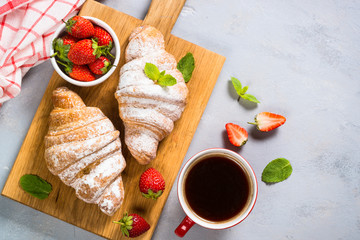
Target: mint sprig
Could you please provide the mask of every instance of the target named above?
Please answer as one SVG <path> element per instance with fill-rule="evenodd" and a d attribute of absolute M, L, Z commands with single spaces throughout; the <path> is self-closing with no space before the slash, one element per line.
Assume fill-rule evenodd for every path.
<path fill-rule="evenodd" d="M 52 186 L 46 181 L 38 176 L 30 174 L 24 174 L 20 179 L 19 183 L 22 189 L 26 192 L 35 197 L 40 199 L 44 199 L 47 198 L 52 190 Z"/>
<path fill-rule="evenodd" d="M 157 66 L 151 63 L 146 63 L 145 66 L 144 71 L 147 77 L 149 78 L 158 84 L 162 86 L 172 86 L 176 84 L 177 82 L 175 78 L 171 75 L 169 74 L 165 74 L 165 71 L 160 72 Z"/>
<path fill-rule="evenodd" d="M 262 173 L 262 181 L 266 182 L 267 183 L 274 183 L 283 181 L 288 178 L 291 174 L 293 169 L 290 163 L 287 159 L 283 158 L 277 158 L 269 163 L 264 169 Z"/>
<path fill-rule="evenodd" d="M 260 103 L 260 101 L 258 101 L 256 97 L 250 94 L 246 94 L 247 90 L 248 90 L 248 86 L 242 87 L 242 85 L 240 81 L 236 78 L 235 77 L 231 77 L 231 80 L 234 87 L 236 91 L 239 96 L 238 101 L 242 98 L 249 101 L 257 103 Z"/>
<path fill-rule="evenodd" d="M 194 70 L 195 66 L 195 60 L 192 53 L 190 52 L 189 52 L 178 62 L 177 67 L 177 69 L 182 73 L 185 83 L 186 83 L 191 79 L 193 70 Z"/>

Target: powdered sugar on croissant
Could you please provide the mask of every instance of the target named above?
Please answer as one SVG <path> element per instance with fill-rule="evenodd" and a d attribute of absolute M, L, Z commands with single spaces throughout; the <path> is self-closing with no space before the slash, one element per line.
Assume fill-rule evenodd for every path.
<path fill-rule="evenodd" d="M 124 196 L 124 189 L 121 174 L 126 164 L 121 152 L 121 143 L 119 137 L 119 133 L 114 127 L 110 120 L 103 114 L 99 108 L 91 107 L 86 107 L 81 98 L 75 93 L 64 87 L 56 89 L 53 93 L 53 100 L 54 108 L 50 115 L 49 122 L 49 129 L 48 133 L 45 137 L 45 158 L 47 166 L 51 173 L 58 176 L 65 184 L 74 187 L 77 197 L 86 202 L 98 204 L 101 210 L 108 215 L 112 215 L 118 210 L 122 203 Z"/>
<path fill-rule="evenodd" d="M 165 50 L 164 38 L 160 31 L 153 27 L 149 26 L 142 26 L 133 30 L 130 36 L 128 45 L 126 49 L 125 56 L 127 63 L 121 68 L 119 85 L 115 94 L 119 104 L 119 114 L 125 125 L 125 142 L 130 152 L 137 160 L 141 164 L 147 164 L 156 157 L 158 143 L 172 131 L 174 126 L 174 122 L 179 119 L 185 107 L 188 90 L 181 73 L 177 68 L 177 62 L 173 55 L 172 55 Z M 157 84 L 146 76 L 144 72 L 145 63 L 151 63 L 157 66 L 161 73 L 164 69 L 166 73 L 172 75 L 177 81 L 176 85 L 164 87 Z"/>

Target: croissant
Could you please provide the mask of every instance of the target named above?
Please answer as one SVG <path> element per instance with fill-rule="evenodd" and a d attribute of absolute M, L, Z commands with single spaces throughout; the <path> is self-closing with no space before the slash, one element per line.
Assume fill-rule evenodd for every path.
<path fill-rule="evenodd" d="M 55 89 L 52 97 L 54 108 L 50 114 L 49 121 L 49 129 L 45 139 L 45 160 L 48 168 L 51 173 L 58 176 L 65 184 L 74 188 L 78 198 L 88 203 L 97 203 L 101 211 L 110 216 L 114 214 L 121 206 L 124 196 L 124 191 L 123 182 L 120 174 L 124 170 L 126 163 L 121 151 L 121 143 L 119 137 L 119 131 L 116 130 L 111 122 L 102 112 L 99 108 L 93 107 L 87 107 L 79 96 L 65 87 Z"/>
<path fill-rule="evenodd" d="M 134 158 L 141 164 L 147 164 L 155 158 L 159 141 L 168 136 L 173 129 L 175 121 L 179 119 L 185 107 L 188 90 L 183 78 L 182 74 L 177 68 L 177 62 L 173 55 L 172 55 L 165 50 L 164 38 L 160 31 L 151 26 L 141 26 L 134 29 L 129 38 L 129 43 L 125 51 L 126 64 L 120 69 L 120 80 L 115 95 L 119 105 L 119 114 L 125 126 L 125 143 Z M 164 87 L 157 84 L 146 76 L 144 72 L 145 63 L 151 63 L 157 66 L 160 72 L 165 71 L 165 73 L 173 76 L 177 81 L 176 85 Z"/>

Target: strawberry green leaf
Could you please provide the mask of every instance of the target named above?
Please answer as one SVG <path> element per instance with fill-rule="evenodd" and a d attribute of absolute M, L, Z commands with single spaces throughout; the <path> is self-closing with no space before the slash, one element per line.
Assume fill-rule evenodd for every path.
<path fill-rule="evenodd" d="M 161 196 L 163 192 L 164 191 L 160 190 L 155 193 L 150 189 L 149 189 L 147 194 L 143 193 L 142 192 L 142 196 L 146 198 L 155 200 Z"/>
<path fill-rule="evenodd" d="M 105 45 L 101 46 L 103 48 L 102 53 L 104 56 L 108 56 L 109 55 L 110 57 L 115 58 L 111 53 L 110 51 L 112 50 L 113 46 L 112 41 L 110 41 L 109 45 Z"/>
<path fill-rule="evenodd" d="M 172 86 L 176 84 L 177 82 L 175 78 L 171 75 L 169 74 L 167 74 L 158 79 L 158 84 L 162 86 Z"/>
<path fill-rule="evenodd" d="M 258 103 L 259 103 L 261 102 L 257 100 L 255 96 L 249 94 L 245 94 L 241 96 L 243 99 L 253 102 Z"/>
<path fill-rule="evenodd" d="M 111 40 L 106 48 L 109 53 L 112 49 L 113 47 L 113 44 Z"/>
<path fill-rule="evenodd" d="M 99 70 L 104 74 L 107 73 L 112 66 L 113 66 L 109 61 L 105 61 L 104 63 L 104 67 Z"/>
<path fill-rule="evenodd" d="M 144 71 L 147 77 L 155 81 L 159 79 L 161 74 L 158 68 L 154 64 L 150 63 L 146 63 L 145 66 Z"/>
<path fill-rule="evenodd" d="M 177 67 L 177 69 L 182 73 L 185 83 L 186 83 L 191 79 L 193 71 L 195 67 L 195 61 L 192 53 L 190 52 L 189 52 L 178 62 Z"/>
<path fill-rule="evenodd" d="M 33 196 L 40 199 L 44 199 L 47 198 L 52 190 L 52 186 L 46 181 L 38 176 L 30 174 L 24 174 L 20 179 L 20 185 L 23 190 Z"/>
<path fill-rule="evenodd" d="M 269 163 L 265 168 L 262 173 L 262 181 L 268 183 L 274 183 L 283 181 L 288 178 L 291 174 L 293 169 L 290 163 L 287 159 L 283 158 L 277 158 Z"/>
<path fill-rule="evenodd" d="M 101 55 L 105 54 L 106 50 L 106 45 L 105 47 L 103 46 L 98 46 L 98 44 L 97 40 L 93 38 L 92 40 L 91 38 L 92 41 L 93 55 L 97 57 L 95 58 L 99 58 Z"/>
<path fill-rule="evenodd" d="M 127 229 L 125 228 L 121 228 L 124 230 L 122 230 L 125 236 L 129 237 L 129 233 Z"/>
<path fill-rule="evenodd" d="M 70 63 L 70 60 L 68 58 L 68 53 L 70 49 L 70 45 L 69 44 L 65 45 L 63 44 L 63 40 L 60 38 L 55 38 L 53 42 L 53 46 L 54 54 L 50 57 L 55 57 L 62 62 L 69 63 Z"/>
<path fill-rule="evenodd" d="M 73 26 L 77 21 L 75 19 L 74 21 L 72 17 L 71 19 L 69 19 L 66 23 L 65 21 L 66 26 L 66 31 L 69 33 L 71 33 L 71 30 Z M 64 20 L 62 20 L 63 21 L 64 23 Z"/>
<path fill-rule="evenodd" d="M 73 63 L 72 62 L 66 63 L 60 62 L 62 61 L 57 61 L 57 63 L 61 65 L 66 73 L 68 74 L 72 72 L 73 67 Z"/>
<path fill-rule="evenodd" d="M 119 224 L 120 226 L 121 231 L 123 235 L 129 237 L 129 230 L 133 229 L 132 228 L 133 221 L 132 218 L 133 218 L 132 216 L 128 216 L 128 214 L 129 213 L 125 212 L 123 218 L 121 220 L 117 221 L 113 221 L 113 223 Z"/>
<path fill-rule="evenodd" d="M 231 77 L 231 80 L 234 87 L 238 95 L 241 96 L 242 94 L 242 87 L 241 83 L 237 78 L 233 77 Z"/>

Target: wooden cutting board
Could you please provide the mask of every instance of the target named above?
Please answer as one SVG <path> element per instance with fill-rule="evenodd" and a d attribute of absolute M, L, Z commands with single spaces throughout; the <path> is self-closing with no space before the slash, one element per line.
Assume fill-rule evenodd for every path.
<path fill-rule="evenodd" d="M 92 0 L 87 0 L 79 15 L 96 17 L 106 22 L 113 28 L 119 39 L 122 48 L 120 64 L 110 78 L 102 84 L 87 88 L 77 87 L 65 82 L 55 71 L 50 81 L 40 104 L 2 192 L 3 195 L 31 207 L 106 238 L 115 239 L 123 239 L 119 225 L 112 223 L 113 220 L 119 220 L 125 211 L 142 215 L 151 225 L 150 230 L 140 237 L 144 239 L 150 239 L 154 231 L 163 208 L 182 163 L 225 60 L 222 56 L 172 35 L 171 31 L 186 0 L 153 0 L 148 13 L 144 21 L 137 19 Z M 176 122 L 173 132 L 160 143 L 156 160 L 146 166 L 139 165 L 131 156 L 126 148 L 122 135 L 123 153 L 128 165 L 122 175 L 126 193 L 124 202 L 120 210 L 112 217 L 107 216 L 100 211 L 96 205 L 86 203 L 76 198 L 74 190 L 63 183 L 49 172 L 44 161 L 44 138 L 48 129 L 48 117 L 52 109 L 51 95 L 53 90 L 60 86 L 66 86 L 79 94 L 87 105 L 99 107 L 112 121 L 116 127 L 123 133 L 123 126 L 118 114 L 118 108 L 114 93 L 118 83 L 120 66 L 124 64 L 124 51 L 127 45 L 129 35 L 134 28 L 145 23 L 156 27 L 165 35 L 167 50 L 179 60 L 188 52 L 192 52 L 196 62 L 196 67 L 191 80 L 187 85 L 189 89 L 188 103 L 180 119 Z M 166 182 L 166 189 L 162 197 L 155 201 L 143 198 L 138 190 L 138 181 L 141 173 L 149 167 L 154 167 L 162 173 Z M 19 178 L 25 174 L 36 174 L 51 183 L 53 189 L 49 197 L 44 200 L 37 199 L 24 192 L 19 186 Z"/>

